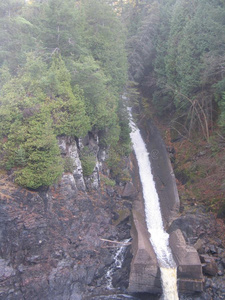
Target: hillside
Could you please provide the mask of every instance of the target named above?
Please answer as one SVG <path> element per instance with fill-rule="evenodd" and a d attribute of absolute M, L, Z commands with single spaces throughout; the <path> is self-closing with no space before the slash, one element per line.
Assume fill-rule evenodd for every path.
<path fill-rule="evenodd" d="M 225 61 L 224 50 L 224 3 L 220 1 L 200 1 L 170 0 L 172 1 L 142 1 L 134 7 L 131 14 L 128 40 L 130 80 L 136 82 L 136 86 L 140 92 L 140 97 L 134 95 L 134 106 L 139 102 L 140 118 L 152 118 L 161 129 L 171 156 L 177 178 L 180 183 L 180 195 L 182 200 L 192 205 L 199 204 L 204 205 L 207 210 L 215 212 L 219 217 L 224 217 L 224 175 L 225 157 L 224 150 L 225 142 L 224 95 L 225 91 L 224 70 Z"/>

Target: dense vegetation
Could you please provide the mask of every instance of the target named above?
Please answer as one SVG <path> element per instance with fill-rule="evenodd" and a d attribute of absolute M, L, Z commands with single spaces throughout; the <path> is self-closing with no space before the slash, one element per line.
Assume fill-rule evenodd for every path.
<path fill-rule="evenodd" d="M 225 50 L 225 0 L 143 0 L 136 1 L 136 5 L 129 11 L 128 33 L 128 43 L 130 79 L 137 82 L 138 86 L 145 98 L 142 97 L 141 102 L 142 111 L 145 116 L 156 118 L 160 124 L 165 124 L 167 141 L 171 148 L 175 148 L 176 158 L 174 166 L 176 175 L 184 185 L 181 189 L 181 198 L 189 199 L 196 199 L 218 212 L 219 209 L 225 217 L 224 189 L 225 185 L 224 177 L 225 163 L 224 147 L 225 143 Z"/>
<path fill-rule="evenodd" d="M 128 123 L 123 121 L 123 107 L 119 100 L 127 78 L 127 65 L 125 47 L 124 29 L 118 17 L 110 5 L 103 0 L 96 1 L 88 0 L 75 1 L 71 0 L 52 0 L 40 1 L 6 0 L 0 2 L 0 71 L 1 75 L 0 92 L 0 128 L 1 150 L 1 167 L 14 172 L 16 182 L 23 186 L 35 189 L 41 186 L 47 186 L 53 183 L 62 173 L 66 163 L 62 160 L 57 142 L 57 136 L 67 135 L 79 138 L 85 136 L 90 130 L 101 131 L 101 143 L 112 148 L 125 149 L 128 143 L 127 133 Z"/>
<path fill-rule="evenodd" d="M 130 38 L 129 42 L 130 50 L 129 60 L 132 79 L 138 82 L 150 96 L 156 112 L 160 115 L 172 115 L 173 124 L 182 134 L 193 133 L 196 129 L 200 130 L 205 138 L 209 140 L 210 132 L 217 121 L 223 132 L 225 128 L 225 75 L 224 71 L 225 63 L 225 2 L 220 0 L 195 0 L 191 1 L 183 0 L 160 0 L 156 1 L 142 1 L 134 8 L 131 23 L 136 25 L 130 26 Z"/>
<path fill-rule="evenodd" d="M 0 109 L 1 168 L 14 171 L 16 182 L 26 187 L 35 188 L 53 183 L 68 167 L 68 163 L 62 160 L 57 143 L 57 136 L 66 135 L 77 137 L 83 137 L 91 130 L 100 132 L 100 144 L 111 149 L 108 163 L 114 176 L 118 176 L 121 168 L 121 161 L 119 155 L 127 154 L 129 147 L 129 127 L 124 117 L 126 113 L 120 98 L 127 80 L 127 63 L 126 56 L 128 55 L 130 80 L 137 84 L 147 99 L 142 98 L 142 104 L 146 115 L 154 114 L 170 121 L 170 127 L 181 136 L 192 137 L 198 132 L 198 139 L 211 141 L 215 131 L 224 143 L 225 121 L 225 2 L 221 0 L 64 0 L 59 0 L 5 0 L 0 3 Z"/>

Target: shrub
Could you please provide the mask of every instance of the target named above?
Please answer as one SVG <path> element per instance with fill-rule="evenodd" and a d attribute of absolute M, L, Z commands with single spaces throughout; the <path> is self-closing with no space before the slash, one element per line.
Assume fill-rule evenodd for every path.
<path fill-rule="evenodd" d="M 65 157 L 64 160 L 64 172 L 68 172 L 72 173 L 74 169 L 75 168 L 73 159 L 70 157 Z"/>
<path fill-rule="evenodd" d="M 93 173 L 96 163 L 96 159 L 94 155 L 88 154 L 84 154 L 81 156 L 81 160 L 83 171 L 83 175 L 85 176 L 89 176 Z"/>

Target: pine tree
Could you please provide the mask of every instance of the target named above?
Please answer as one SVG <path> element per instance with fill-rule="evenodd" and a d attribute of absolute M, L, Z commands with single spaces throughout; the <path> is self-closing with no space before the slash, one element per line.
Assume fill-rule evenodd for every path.
<path fill-rule="evenodd" d="M 41 112 L 32 117 L 29 119 L 25 133 L 24 141 L 21 147 L 19 147 L 16 153 L 18 158 L 18 151 L 23 148 L 24 154 L 24 162 L 23 160 L 24 167 L 15 172 L 16 178 L 15 180 L 18 184 L 29 188 L 36 189 L 42 186 L 48 186 L 55 182 L 62 174 L 63 170 L 63 166 L 57 141 L 56 137 L 53 131 L 51 123 L 51 119 L 46 112 Z M 9 134 L 9 141 L 11 137 Z"/>
<path fill-rule="evenodd" d="M 33 26 L 22 14 L 22 10 L 25 4 L 24 0 L 5 0 L 0 2 L 0 67 L 3 63 L 7 65 L 12 73 L 16 73 L 19 65 L 21 65 L 25 60 L 25 51 L 30 41 L 29 40 L 30 36 L 29 33 Z"/>

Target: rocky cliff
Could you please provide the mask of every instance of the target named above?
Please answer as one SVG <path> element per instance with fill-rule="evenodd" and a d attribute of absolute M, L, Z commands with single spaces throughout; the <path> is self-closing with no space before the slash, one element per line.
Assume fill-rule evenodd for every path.
<path fill-rule="evenodd" d="M 79 141 L 68 137 L 59 137 L 59 143 L 62 155 L 70 158 L 71 171 L 63 174 L 61 181 L 51 188 L 37 191 L 30 191 L 17 186 L 13 182 L 13 177 L 1 173 L 0 181 L 0 298 L 6 300 L 36 299 L 49 300 L 85 299 L 88 294 L 97 294 L 106 289 L 106 270 L 112 263 L 117 244 L 109 243 L 103 239 L 119 241 L 129 237 L 129 212 L 131 205 L 128 189 L 122 199 L 124 186 L 111 187 L 104 184 L 100 184 L 99 173 L 103 172 L 105 155 L 104 150 L 99 148 L 97 135 L 90 134 L 84 139 Z M 95 157 L 96 163 L 91 175 L 84 178 L 80 157 L 81 147 L 87 147 Z M 126 287 L 128 284 L 124 278 L 120 283 L 120 287 Z"/>

